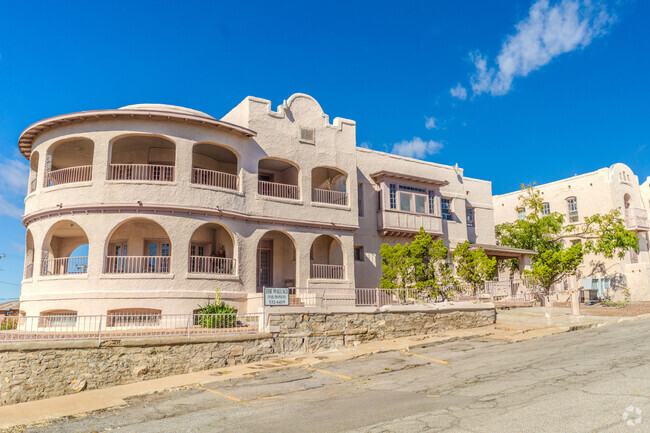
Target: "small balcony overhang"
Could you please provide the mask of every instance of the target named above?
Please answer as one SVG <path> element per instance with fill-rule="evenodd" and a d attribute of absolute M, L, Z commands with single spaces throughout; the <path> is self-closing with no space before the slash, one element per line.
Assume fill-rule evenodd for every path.
<path fill-rule="evenodd" d="M 371 179 L 377 183 L 380 183 L 384 181 L 384 179 L 391 179 L 407 181 L 420 183 L 438 187 L 446 186 L 450 183 L 447 181 L 438 180 L 429 178 L 425 178 L 408 174 L 406 174 L 382 170 L 383 171 L 376 172 L 370 175 Z"/>
<path fill-rule="evenodd" d="M 383 236 L 405 237 L 409 238 L 413 237 L 419 233 L 420 228 L 424 228 L 425 232 L 437 236 L 443 234 L 442 219 L 440 215 L 399 211 L 392 209 L 383 209 L 378 212 L 378 232 Z"/>

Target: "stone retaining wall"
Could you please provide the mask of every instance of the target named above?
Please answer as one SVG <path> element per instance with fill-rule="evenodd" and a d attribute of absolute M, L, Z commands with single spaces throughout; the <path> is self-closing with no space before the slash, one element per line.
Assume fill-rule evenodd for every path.
<path fill-rule="evenodd" d="M 270 333 L 213 337 L 129 339 L 104 341 L 101 345 L 96 341 L 68 341 L 0 344 L 0 404 L 4 405 L 57 396 L 144 380 L 256 361 L 293 354 L 340 347 L 374 339 L 384 339 L 437 332 L 453 329 L 485 326 L 495 322 L 496 314 L 494 306 L 463 310 L 342 312 L 313 311 L 308 312 L 280 311 L 267 315 Z"/>

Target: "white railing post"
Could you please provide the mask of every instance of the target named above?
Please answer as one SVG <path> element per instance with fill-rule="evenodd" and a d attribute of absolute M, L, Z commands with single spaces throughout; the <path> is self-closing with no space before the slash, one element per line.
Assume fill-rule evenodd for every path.
<path fill-rule="evenodd" d="M 101 343 L 102 333 L 101 334 L 102 328 L 102 323 L 103 315 L 101 315 L 99 316 L 98 329 L 98 342 Z"/>

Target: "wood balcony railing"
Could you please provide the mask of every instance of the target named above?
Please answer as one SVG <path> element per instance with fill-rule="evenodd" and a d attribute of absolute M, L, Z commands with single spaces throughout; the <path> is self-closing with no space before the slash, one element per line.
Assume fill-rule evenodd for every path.
<path fill-rule="evenodd" d="M 110 169 L 110 180 L 116 180 L 139 181 L 155 181 L 170 182 L 174 181 L 174 166 L 170 165 L 133 164 L 111 164 Z"/>
<path fill-rule="evenodd" d="M 314 279 L 345 279 L 345 267 L 342 265 L 318 264 L 311 264 L 311 270 L 310 277 Z"/>
<path fill-rule="evenodd" d="M 280 183 L 264 181 L 258 181 L 258 193 L 261 195 L 298 200 L 299 198 L 299 188 L 297 185 L 293 185 Z"/>
<path fill-rule="evenodd" d="M 92 165 L 88 165 L 86 166 L 79 166 L 66 168 L 47 172 L 45 178 L 45 186 L 47 187 L 70 183 L 92 181 Z"/>
<path fill-rule="evenodd" d="M 110 274 L 121 273 L 142 274 L 170 273 L 170 256 L 107 256 L 105 262 L 105 267 L 104 272 Z"/>
<path fill-rule="evenodd" d="M 43 259 L 41 266 L 41 276 L 63 275 L 72 274 L 83 274 L 87 273 L 88 261 L 88 257 L 65 257 L 65 258 Z"/>
<path fill-rule="evenodd" d="M 234 275 L 235 271 L 235 259 L 233 258 L 210 257 L 202 256 L 190 256 L 189 265 L 189 273 L 202 273 L 219 274 Z"/>
<path fill-rule="evenodd" d="M 332 204 L 341 205 L 347 205 L 347 194 L 346 192 L 314 188 L 312 195 L 312 201 L 315 202 Z"/>
<path fill-rule="evenodd" d="M 235 175 L 223 172 L 197 168 L 193 168 L 192 173 L 192 183 L 195 184 L 205 185 L 229 189 L 234 190 L 238 190 L 238 177 Z"/>

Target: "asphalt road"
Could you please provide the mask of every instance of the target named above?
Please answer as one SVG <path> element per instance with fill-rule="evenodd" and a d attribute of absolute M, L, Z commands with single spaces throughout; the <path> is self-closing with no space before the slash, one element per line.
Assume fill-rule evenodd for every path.
<path fill-rule="evenodd" d="M 510 344 L 487 338 L 447 343 L 435 346 L 412 348 L 410 353 L 384 353 L 342 362 L 314 365 L 315 370 L 296 369 L 260 374 L 253 377 L 213 383 L 205 388 L 193 388 L 154 394 L 129 400 L 129 406 L 32 428 L 27 432 L 97 432 L 112 431 L 140 433 L 193 432 L 588 432 L 650 432 L 650 318 Z"/>

